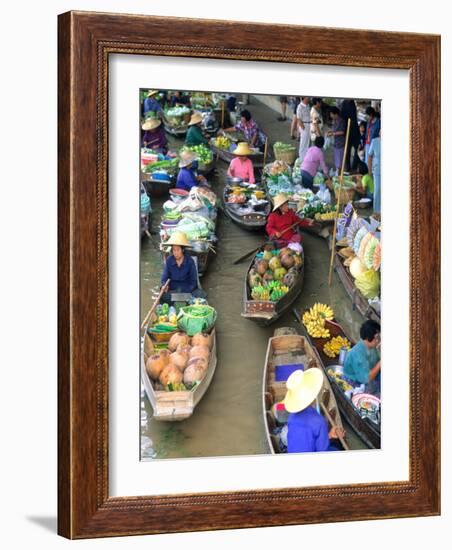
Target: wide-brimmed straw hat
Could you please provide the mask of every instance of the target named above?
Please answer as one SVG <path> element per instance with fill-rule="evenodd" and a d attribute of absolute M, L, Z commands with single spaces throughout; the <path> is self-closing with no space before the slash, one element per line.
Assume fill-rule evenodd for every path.
<path fill-rule="evenodd" d="M 202 122 L 202 114 L 199 112 L 194 112 L 191 116 L 190 120 L 188 124 L 189 126 L 197 124 L 201 122 Z"/>
<path fill-rule="evenodd" d="M 168 241 L 167 240 L 164 244 L 169 246 L 170 245 L 175 245 L 183 247 L 188 247 L 191 245 L 190 244 L 185 233 L 181 232 L 176 232 L 171 235 L 171 236 Z"/>
<path fill-rule="evenodd" d="M 280 207 L 285 203 L 289 201 L 289 197 L 285 194 L 284 193 L 280 193 L 276 195 L 274 199 L 274 204 L 273 211 L 274 211 Z"/>
<path fill-rule="evenodd" d="M 149 90 L 147 94 L 147 97 L 150 97 L 155 95 L 158 94 L 158 90 Z"/>
<path fill-rule="evenodd" d="M 253 154 L 253 152 L 250 148 L 247 142 L 239 142 L 236 148 L 233 152 L 234 155 L 241 156 L 247 156 Z"/>
<path fill-rule="evenodd" d="M 294 413 L 299 412 L 307 408 L 315 399 L 318 395 L 323 385 L 323 372 L 318 368 L 310 368 L 305 371 L 299 370 L 294 371 L 289 377 L 286 383 L 287 392 L 283 402 L 286 409 L 289 413 Z"/>
<path fill-rule="evenodd" d="M 157 118 L 148 118 L 142 125 L 142 129 L 146 131 L 149 131 L 154 129 L 161 125 L 161 121 Z"/>
<path fill-rule="evenodd" d="M 181 168 L 185 167 L 189 165 L 195 160 L 196 160 L 197 156 L 195 153 L 188 151 L 183 151 L 180 155 L 179 167 Z"/>

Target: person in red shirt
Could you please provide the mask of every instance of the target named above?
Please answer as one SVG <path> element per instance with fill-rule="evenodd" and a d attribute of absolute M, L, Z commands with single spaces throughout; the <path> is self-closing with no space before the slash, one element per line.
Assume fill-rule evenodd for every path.
<path fill-rule="evenodd" d="M 294 224 L 301 226 L 308 226 L 312 225 L 312 220 L 305 220 L 298 217 L 289 207 L 287 194 L 277 194 L 274 200 L 274 206 L 273 211 L 268 218 L 266 226 L 266 231 L 270 238 L 276 241 L 279 247 L 283 247 L 292 242 L 301 243 L 301 237 L 297 231 L 297 227 L 287 229 Z"/>

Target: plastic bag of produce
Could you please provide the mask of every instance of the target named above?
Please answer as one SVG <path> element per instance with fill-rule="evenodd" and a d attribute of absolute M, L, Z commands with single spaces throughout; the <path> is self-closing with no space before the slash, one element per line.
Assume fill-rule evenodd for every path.
<path fill-rule="evenodd" d="M 323 203 L 330 204 L 331 202 L 331 197 L 330 190 L 325 186 L 323 182 L 322 182 L 320 186 L 320 188 L 316 195 Z"/>
<path fill-rule="evenodd" d="M 215 309 L 208 305 L 194 305 L 181 308 L 177 318 L 178 328 L 186 332 L 190 337 L 197 333 L 209 331 L 215 323 L 217 317 L 217 313 Z"/>
<path fill-rule="evenodd" d="M 369 299 L 374 298 L 379 295 L 380 287 L 380 277 L 378 273 L 371 269 L 366 271 L 358 276 L 355 280 L 355 286 L 360 290 L 364 297 Z"/>

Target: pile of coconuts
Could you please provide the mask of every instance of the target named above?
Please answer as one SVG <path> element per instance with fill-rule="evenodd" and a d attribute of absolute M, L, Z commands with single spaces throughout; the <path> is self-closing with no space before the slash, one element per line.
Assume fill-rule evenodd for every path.
<path fill-rule="evenodd" d="M 170 384 L 178 388 L 183 384 L 187 390 L 191 389 L 194 385 L 203 379 L 208 369 L 211 348 L 213 343 L 211 334 L 203 333 L 198 333 L 190 338 L 185 332 L 176 332 L 170 338 L 167 349 L 156 350 L 146 359 L 146 371 L 151 380 L 153 381 L 154 389 L 159 390 L 168 390 Z"/>
<path fill-rule="evenodd" d="M 302 256 L 286 246 L 279 250 L 277 256 L 269 248 L 265 248 L 262 258 L 256 260 L 248 275 L 248 282 L 250 287 L 261 285 L 266 286 L 271 280 L 279 280 L 290 288 L 294 284 L 302 265 Z"/>

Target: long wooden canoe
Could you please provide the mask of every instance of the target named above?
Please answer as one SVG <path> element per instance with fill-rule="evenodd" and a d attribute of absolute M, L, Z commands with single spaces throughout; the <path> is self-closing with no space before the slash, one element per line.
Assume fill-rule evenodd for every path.
<path fill-rule="evenodd" d="M 148 358 L 151 354 L 156 344 L 148 333 L 149 323 L 145 332 L 141 353 L 141 377 L 145 392 L 153 409 L 154 417 L 156 420 L 167 421 L 180 421 L 190 417 L 193 413 L 196 406 L 206 392 L 213 378 L 217 363 L 216 346 L 216 338 L 215 329 L 212 329 L 212 347 L 210 355 L 208 368 L 206 374 L 199 384 L 190 390 L 182 391 L 166 391 L 155 387 L 156 383 L 150 379 L 147 373 L 145 365 Z"/>
<path fill-rule="evenodd" d="M 286 393 L 286 381 L 276 381 L 275 376 L 276 368 L 281 365 L 296 364 L 302 364 L 304 369 L 313 368 L 321 369 L 323 376 L 323 385 L 318 398 L 321 413 L 325 416 L 324 406 L 328 412 L 326 419 L 331 428 L 331 420 L 338 427 L 343 428 L 340 412 L 329 380 L 322 368 L 322 365 L 315 350 L 304 336 L 299 335 L 294 328 L 284 328 L 275 330 L 275 335 L 269 339 L 263 375 L 263 397 L 262 402 L 264 423 L 268 444 L 272 454 L 281 453 L 279 442 L 275 432 L 278 426 L 278 422 L 272 409 L 273 405 L 283 400 Z"/>
<path fill-rule="evenodd" d="M 381 426 L 367 418 L 362 418 L 358 410 L 333 378 L 330 382 L 343 417 L 346 419 L 356 434 L 368 448 L 380 449 L 381 445 Z M 330 366 L 337 365 L 337 358 L 329 358 L 323 351 L 323 346 L 329 340 L 324 338 L 315 338 L 308 336 L 315 349 L 319 360 L 324 369 L 326 375 Z M 339 335 L 348 338 L 352 345 L 354 344 L 353 340 L 345 333 L 343 329 L 338 323 L 326 321 L 326 325 L 330 332 L 332 337 Z"/>
<path fill-rule="evenodd" d="M 334 266 L 337 274 L 352 302 L 353 308 L 358 310 L 365 318 L 371 319 L 381 324 L 380 314 L 369 304 L 367 299 L 362 294 L 360 290 L 355 286 L 353 277 L 347 267 L 344 266 L 342 257 L 336 252 L 334 259 Z"/>
<path fill-rule="evenodd" d="M 242 228 L 251 231 L 258 231 L 264 229 L 267 222 L 268 215 L 270 214 L 271 208 L 270 201 L 262 211 L 257 211 L 241 214 L 240 209 L 241 205 L 236 203 L 228 203 L 227 198 L 230 189 L 230 185 L 225 185 L 223 192 L 223 199 L 224 211 L 229 218 Z"/>
<path fill-rule="evenodd" d="M 255 255 L 250 264 L 245 277 L 242 310 L 241 316 L 251 320 L 262 326 L 268 326 L 274 322 L 289 309 L 303 289 L 305 262 L 303 250 L 301 253 L 302 263 L 298 276 L 291 288 L 278 302 L 268 301 L 253 300 L 251 296 L 251 289 L 248 282 L 248 275 L 255 261 Z"/>
<path fill-rule="evenodd" d="M 176 176 L 171 176 L 170 181 L 166 181 L 158 179 L 155 179 L 152 177 L 152 173 L 142 173 L 141 180 L 146 190 L 147 194 L 151 197 L 155 198 L 162 197 L 168 195 L 170 189 L 174 188 L 176 184 Z"/>

